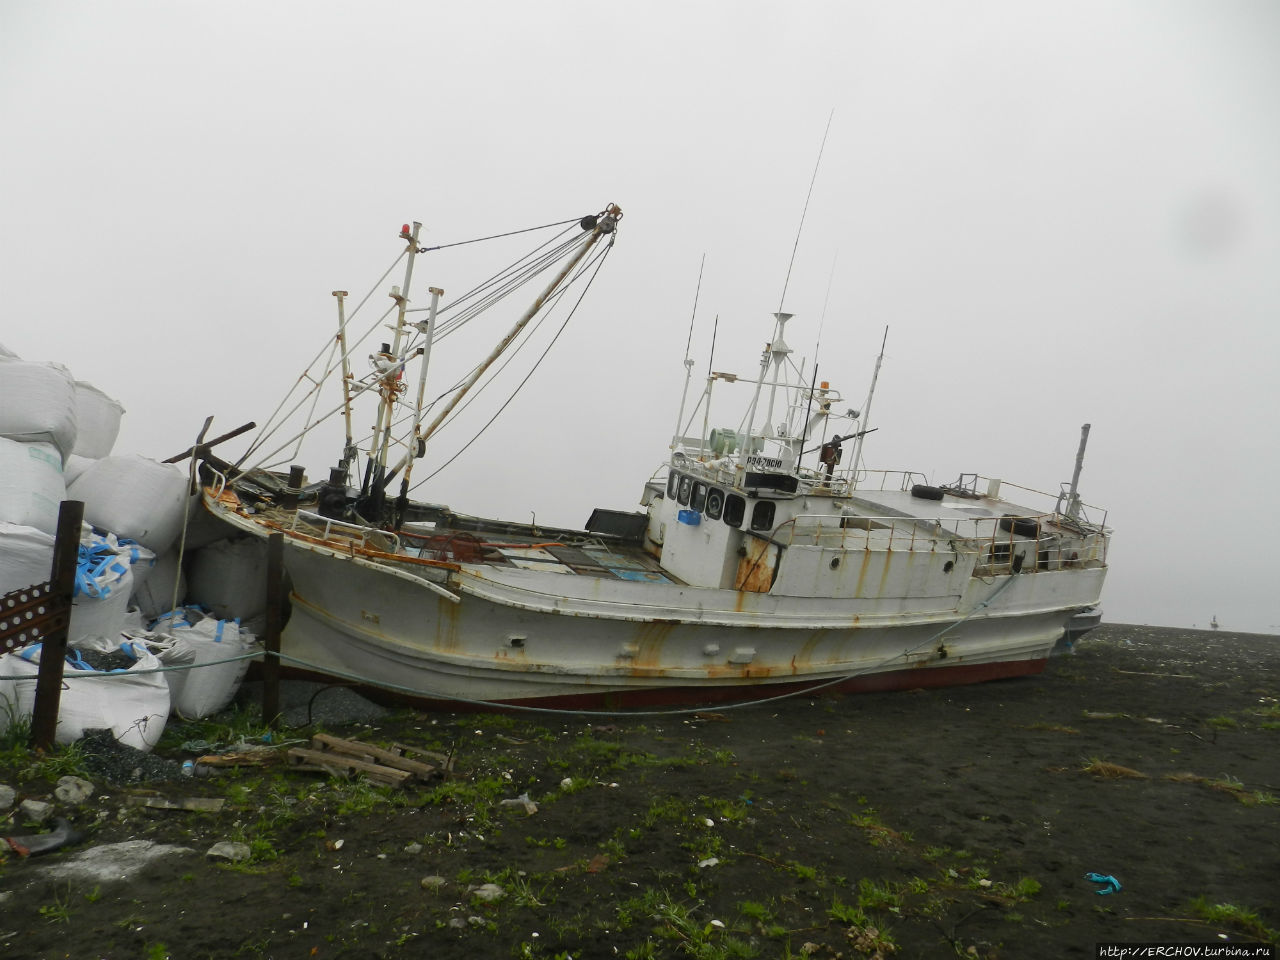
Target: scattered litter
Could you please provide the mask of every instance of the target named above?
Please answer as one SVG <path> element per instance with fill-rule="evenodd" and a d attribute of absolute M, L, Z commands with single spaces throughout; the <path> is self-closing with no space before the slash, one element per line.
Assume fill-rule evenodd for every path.
<path fill-rule="evenodd" d="M 149 808 L 213 813 L 220 812 L 226 804 L 224 798 L 187 797 L 176 800 L 160 797 L 152 797 L 134 796 L 127 798 L 127 803 L 134 806 L 141 806 Z"/>
<path fill-rule="evenodd" d="M 521 807 L 529 815 L 537 814 L 538 808 L 536 802 L 532 801 L 526 791 L 517 797 L 500 801 L 499 806 Z"/>
<path fill-rule="evenodd" d="M 718 858 L 714 857 L 710 857 L 698 862 L 697 866 L 700 868 L 707 868 L 717 866 L 720 862 Z"/>
<path fill-rule="evenodd" d="M 22 857 L 33 856 L 59 849 L 65 846 L 74 844 L 83 839 L 83 835 L 73 829 L 65 819 L 58 818 L 55 822 L 55 828 L 50 832 L 39 834 L 6 836 L 2 838 L 5 845 L 12 851 Z"/>
<path fill-rule="evenodd" d="M 1095 891 L 1099 895 L 1108 895 L 1121 891 L 1121 884 L 1114 876 L 1095 873 L 1092 872 L 1085 875 L 1085 879 L 1092 883 L 1103 884 L 1101 888 Z"/>
<path fill-rule="evenodd" d="M 242 862 L 249 859 L 251 851 L 247 844 L 229 841 L 222 841 L 213 845 L 206 853 L 207 858 L 226 860 L 232 862 Z"/>

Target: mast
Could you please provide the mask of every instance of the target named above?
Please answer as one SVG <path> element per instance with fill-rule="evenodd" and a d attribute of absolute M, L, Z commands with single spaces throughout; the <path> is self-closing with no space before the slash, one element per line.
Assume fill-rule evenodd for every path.
<path fill-rule="evenodd" d="M 868 427 L 874 394 L 883 359 L 887 337 L 888 327 L 886 326 L 882 339 L 882 345 L 877 358 L 867 399 L 862 415 L 862 427 L 856 439 L 854 454 L 852 461 L 852 483 L 856 488 L 864 436 L 871 431 Z"/>
<path fill-rule="evenodd" d="M 362 497 L 372 494 L 374 516 L 381 513 L 381 493 L 384 487 L 383 478 L 393 423 L 395 401 L 401 391 L 405 357 L 401 357 L 402 344 L 414 262 L 419 248 L 418 239 L 421 223 L 414 221 L 411 231 L 408 223 L 403 227 L 400 236 L 408 242 L 405 278 L 402 286 L 393 286 L 389 295 L 395 300 L 398 308 L 392 343 L 383 351 L 371 358 L 381 375 L 379 387 L 381 402 L 370 443 L 364 481 L 362 485 Z"/>
<path fill-rule="evenodd" d="M 348 295 L 346 291 L 333 291 L 332 295 L 337 299 L 338 321 L 337 342 L 341 355 L 343 394 L 343 409 L 345 425 L 345 441 L 342 458 L 349 468 L 354 462 L 357 451 L 354 444 L 352 422 L 351 389 L 353 381 L 345 333 L 346 323 L 344 298 Z"/>
<path fill-rule="evenodd" d="M 414 460 L 425 452 L 425 444 L 420 434 L 427 375 L 435 333 L 437 314 L 439 301 L 444 292 L 441 288 L 429 287 L 430 298 L 427 320 L 413 324 L 424 339 L 424 345 L 421 349 L 421 361 L 417 394 L 414 409 L 413 429 L 411 435 L 412 445 L 396 468 L 404 470 L 397 504 L 395 525 L 398 530 L 408 499 L 409 486 Z"/>
<path fill-rule="evenodd" d="M 704 267 L 705 267 L 705 252 L 702 257 L 687 340 L 684 364 L 686 371 L 686 377 L 676 424 L 676 430 L 669 449 L 673 451 L 682 438 L 683 426 L 683 418 L 694 362 L 690 355 L 691 342 Z"/>
<path fill-rule="evenodd" d="M 1082 426 L 1080 439 L 1072 478 L 1067 496 L 1066 508 L 1064 512 L 1066 516 L 1072 519 L 1078 519 L 1081 505 L 1078 489 L 1079 478 L 1082 470 L 1083 460 L 1091 425 L 1087 423 Z"/>

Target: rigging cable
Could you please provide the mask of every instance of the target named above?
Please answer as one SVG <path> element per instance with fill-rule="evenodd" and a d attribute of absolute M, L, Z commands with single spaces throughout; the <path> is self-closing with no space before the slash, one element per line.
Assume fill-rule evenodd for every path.
<path fill-rule="evenodd" d="M 440 473 L 472 445 L 498 418 L 536 371 L 577 311 L 599 272 L 604 260 L 612 249 L 612 239 L 609 245 L 593 259 L 595 268 L 574 305 L 557 331 L 532 367 L 503 404 L 469 441 L 430 474 L 417 482 L 411 489 L 416 489 Z M 588 263 L 578 272 L 579 277 L 593 264 Z"/>

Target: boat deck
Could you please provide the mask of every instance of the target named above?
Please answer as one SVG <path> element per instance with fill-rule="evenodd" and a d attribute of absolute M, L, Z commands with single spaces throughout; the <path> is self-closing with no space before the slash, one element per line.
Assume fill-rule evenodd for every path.
<path fill-rule="evenodd" d="M 579 542 L 568 543 L 531 535 L 523 536 L 504 531 L 501 537 L 489 539 L 470 531 L 452 531 L 437 529 L 429 533 L 401 532 L 401 553 L 424 559 L 445 559 L 605 579 L 663 583 L 681 582 L 663 570 L 657 560 L 637 546 L 616 542 L 590 541 L 587 532 L 578 533 Z"/>

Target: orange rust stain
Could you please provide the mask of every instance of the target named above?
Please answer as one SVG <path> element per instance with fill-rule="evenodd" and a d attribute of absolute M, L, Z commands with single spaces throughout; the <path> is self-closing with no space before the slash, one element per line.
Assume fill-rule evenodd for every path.
<path fill-rule="evenodd" d="M 792 673 L 797 673 L 798 669 L 810 666 L 815 649 L 825 636 L 827 631 L 817 631 L 804 644 L 799 652 L 791 659 L 790 666 Z"/>
<path fill-rule="evenodd" d="M 643 670 L 653 670 L 661 665 L 663 649 L 666 640 L 676 625 L 674 621 L 654 621 L 638 625 L 636 633 L 636 644 L 637 650 L 632 664 L 635 668 Z"/>
<path fill-rule="evenodd" d="M 739 561 L 736 581 L 737 589 L 754 592 L 768 592 L 772 584 L 774 569 L 777 559 L 774 546 L 766 541 L 753 539 L 749 542 L 747 555 Z"/>
<path fill-rule="evenodd" d="M 456 651 L 458 646 L 459 620 L 461 613 L 461 604 L 455 604 L 442 598 L 437 601 L 436 608 L 434 648 L 438 651 L 448 653 Z"/>
<path fill-rule="evenodd" d="M 885 597 L 885 590 L 893 556 L 893 553 L 885 553 L 883 563 L 877 597 Z"/>
<path fill-rule="evenodd" d="M 870 564 L 871 552 L 868 548 L 863 551 L 863 557 L 860 565 L 854 596 L 859 597 L 863 596 L 864 582 Z"/>

